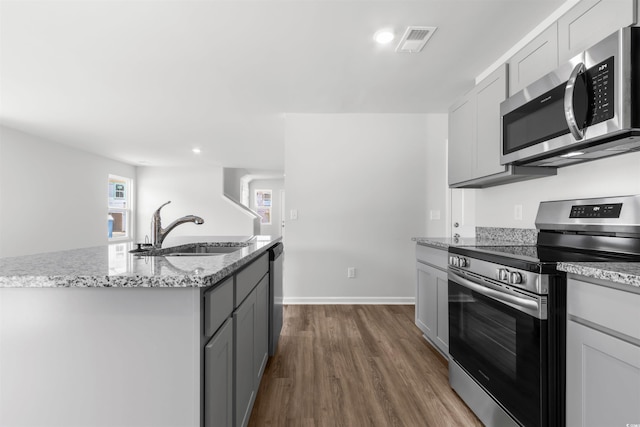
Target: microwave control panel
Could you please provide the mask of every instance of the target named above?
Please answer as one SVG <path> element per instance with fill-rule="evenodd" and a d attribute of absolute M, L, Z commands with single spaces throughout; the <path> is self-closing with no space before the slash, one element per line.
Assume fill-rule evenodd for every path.
<path fill-rule="evenodd" d="M 614 58 L 613 56 L 588 69 L 586 73 L 589 93 L 591 115 L 589 119 L 589 124 L 596 124 L 613 118 L 615 113 L 614 108 Z"/>
<path fill-rule="evenodd" d="M 615 203 L 611 204 L 583 205 L 574 205 L 571 207 L 570 218 L 619 218 L 622 207 L 622 203 Z"/>

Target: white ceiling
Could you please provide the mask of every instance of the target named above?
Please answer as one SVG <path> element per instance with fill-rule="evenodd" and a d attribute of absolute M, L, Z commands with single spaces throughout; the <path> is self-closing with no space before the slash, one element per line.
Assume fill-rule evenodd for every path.
<path fill-rule="evenodd" d="M 251 169 L 284 170 L 284 118 L 286 113 L 418 113 L 445 112 L 449 104 L 472 86 L 474 78 L 562 4 L 565 0 L 455 0 L 387 1 L 347 0 L 247 1 L 231 0 L 47 1 L 0 1 L 0 124 L 132 164 L 165 165 L 211 164 Z M 399 38 L 408 25 L 438 26 L 437 30 L 421 54 L 395 54 L 394 46 L 378 46 L 371 40 L 374 32 L 383 27 L 393 28 Z M 193 146 L 203 149 L 199 157 L 190 152 Z"/>

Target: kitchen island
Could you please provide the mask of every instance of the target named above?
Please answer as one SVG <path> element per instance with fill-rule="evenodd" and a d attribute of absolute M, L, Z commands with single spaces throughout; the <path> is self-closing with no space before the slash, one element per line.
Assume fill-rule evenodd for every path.
<path fill-rule="evenodd" d="M 280 238 L 256 237 L 246 242 L 212 242 L 208 245 L 238 245 L 238 251 L 210 256 L 146 256 L 130 254 L 131 244 L 115 244 L 102 247 L 0 259 L 0 426 L 170 426 L 243 425 L 248 418 L 267 357 L 269 288 L 268 250 L 279 242 Z"/>

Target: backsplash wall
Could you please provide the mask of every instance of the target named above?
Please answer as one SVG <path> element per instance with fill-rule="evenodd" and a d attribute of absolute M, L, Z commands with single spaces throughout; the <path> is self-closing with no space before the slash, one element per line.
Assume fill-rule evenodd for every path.
<path fill-rule="evenodd" d="M 640 194 L 640 153 L 630 153 L 558 169 L 558 175 L 478 190 L 476 196 L 476 226 L 483 227 L 535 228 L 535 218 L 540 201 Z M 522 205 L 522 220 L 514 220 L 514 207 L 518 204 Z"/>

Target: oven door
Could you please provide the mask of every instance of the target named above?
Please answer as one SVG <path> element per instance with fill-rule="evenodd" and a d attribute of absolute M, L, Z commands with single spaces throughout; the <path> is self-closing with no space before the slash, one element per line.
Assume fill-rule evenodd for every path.
<path fill-rule="evenodd" d="M 543 391 L 546 387 L 547 320 L 546 297 L 521 291 L 487 279 L 474 277 L 463 272 L 450 269 L 448 285 L 449 293 L 449 349 L 451 357 L 505 409 L 511 416 L 524 426 L 541 426 L 547 418 L 547 408 Z"/>

